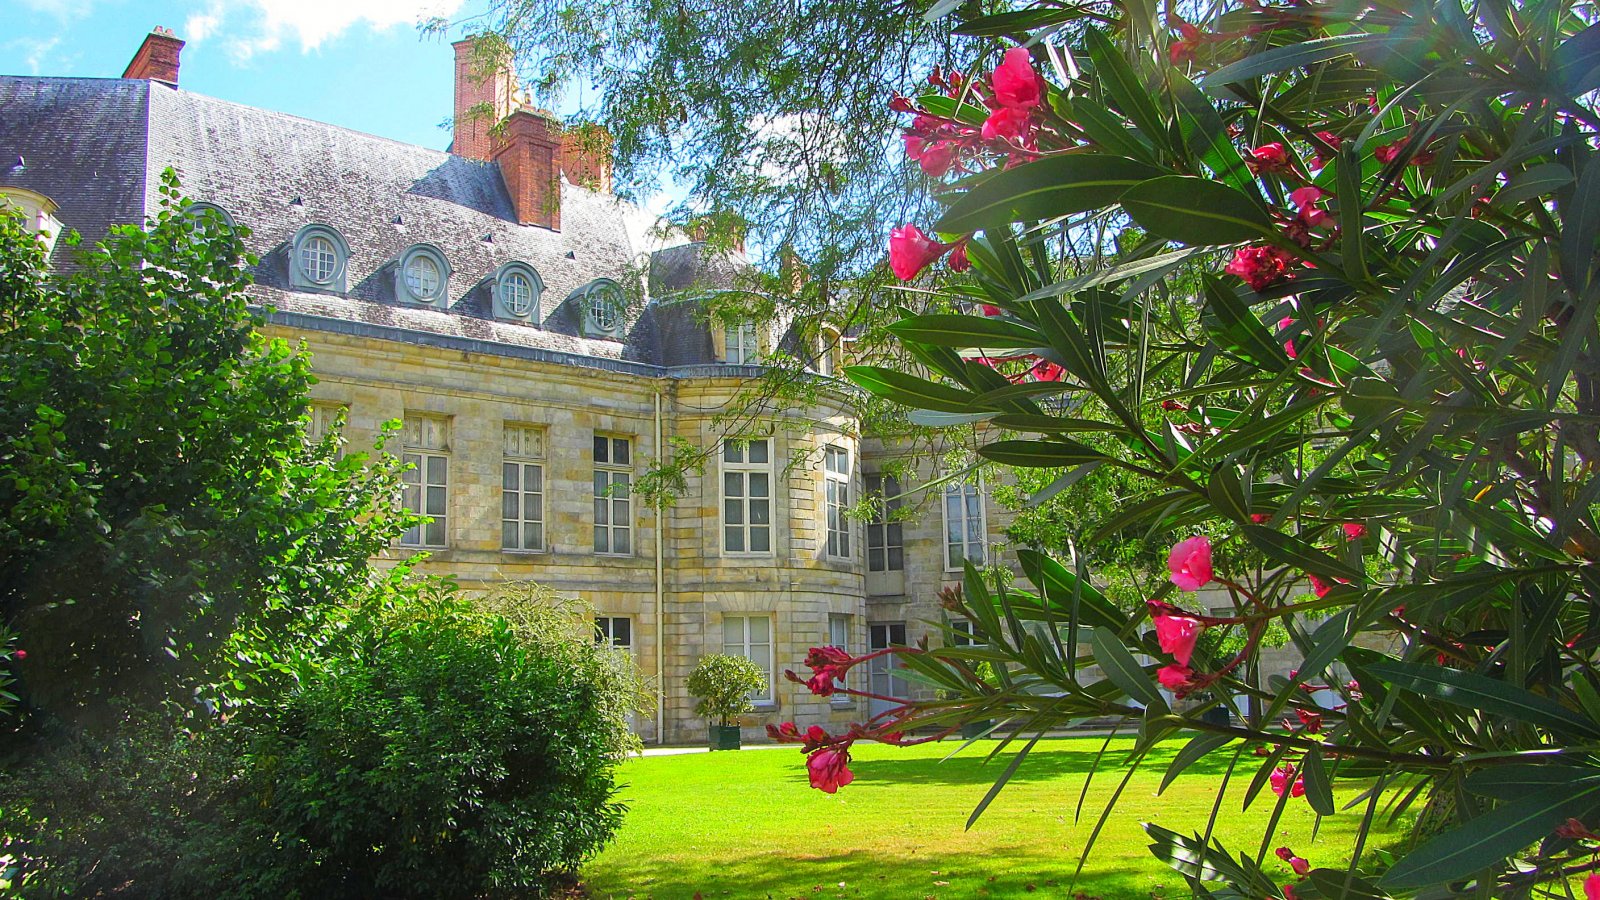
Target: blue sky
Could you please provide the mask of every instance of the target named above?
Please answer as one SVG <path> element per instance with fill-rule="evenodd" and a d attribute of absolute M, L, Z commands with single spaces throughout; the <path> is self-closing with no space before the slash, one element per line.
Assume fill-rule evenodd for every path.
<path fill-rule="evenodd" d="M 277 110 L 441 150 L 449 143 L 449 133 L 439 126 L 452 112 L 453 55 L 448 42 L 461 36 L 458 28 L 447 38 L 420 36 L 415 24 L 423 14 L 441 14 L 458 21 L 475 11 L 468 0 L 0 0 L 0 20 L 8 24 L 0 44 L 0 74 L 118 77 L 153 25 L 168 26 L 187 42 L 181 57 L 180 82 L 185 89 L 251 105 Z"/>

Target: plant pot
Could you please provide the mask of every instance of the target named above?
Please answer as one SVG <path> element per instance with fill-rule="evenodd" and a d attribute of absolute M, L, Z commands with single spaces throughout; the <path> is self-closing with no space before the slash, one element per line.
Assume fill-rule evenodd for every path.
<path fill-rule="evenodd" d="M 711 751 L 724 750 L 739 750 L 741 746 L 741 736 L 740 727 L 736 725 L 712 725 L 710 731 L 710 747 Z"/>
<path fill-rule="evenodd" d="M 962 725 L 960 731 L 962 738 L 970 740 L 984 735 L 992 726 L 992 720 L 985 720 L 983 721 L 969 722 Z"/>

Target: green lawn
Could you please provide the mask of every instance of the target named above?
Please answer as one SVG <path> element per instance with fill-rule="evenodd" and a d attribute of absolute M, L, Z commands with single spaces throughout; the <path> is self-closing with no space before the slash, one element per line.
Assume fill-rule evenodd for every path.
<path fill-rule="evenodd" d="M 856 781 L 831 797 L 809 787 L 797 747 L 634 759 L 620 769 L 621 798 L 630 808 L 617 840 L 582 873 L 593 898 L 859 898 L 1060 898 L 1077 891 L 1103 898 L 1186 898 L 1188 890 L 1176 874 L 1149 854 L 1139 822 L 1153 821 L 1180 832 L 1202 828 L 1233 750 L 1197 762 L 1164 796 L 1155 796 L 1165 764 L 1183 743 L 1172 740 L 1129 783 L 1074 891 L 1068 889 L 1078 857 L 1102 806 L 1124 773 L 1113 765 L 1103 767 L 1090 790 L 1082 823 L 1072 821 L 1083 781 L 1102 739 L 1068 738 L 1041 742 L 971 831 L 962 830 L 965 820 L 1004 766 L 1004 760 L 983 764 L 983 741 L 953 759 L 940 761 L 957 743 L 908 748 L 860 745 L 853 751 Z M 1313 843 L 1315 816 L 1301 799 L 1290 801 L 1271 846 L 1289 845 L 1317 866 L 1347 859 L 1358 817 L 1354 811 L 1326 819 Z M 1255 835 L 1276 798 L 1265 789 L 1249 813 L 1241 813 L 1242 796 L 1257 760 L 1246 756 L 1224 802 L 1216 834 L 1232 849 L 1256 851 Z M 1268 870 L 1292 877 L 1269 850 Z"/>

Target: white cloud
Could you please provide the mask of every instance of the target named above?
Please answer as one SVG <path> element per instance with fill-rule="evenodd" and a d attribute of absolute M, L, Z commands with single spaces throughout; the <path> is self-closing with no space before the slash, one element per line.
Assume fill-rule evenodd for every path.
<path fill-rule="evenodd" d="M 226 48 L 237 61 L 246 62 L 254 55 L 296 45 L 304 53 L 316 50 L 323 44 L 358 26 L 381 30 L 399 26 L 412 27 L 425 18 L 453 16 L 463 4 L 463 0 L 211 0 L 203 11 L 190 15 L 180 36 L 194 43 L 212 38 L 224 39 Z"/>
<path fill-rule="evenodd" d="M 46 63 L 51 64 L 51 69 L 59 69 L 59 61 L 53 52 L 61 43 L 61 36 L 46 39 L 26 38 L 17 38 L 4 45 L 7 50 L 14 50 L 31 75 L 40 75 Z"/>

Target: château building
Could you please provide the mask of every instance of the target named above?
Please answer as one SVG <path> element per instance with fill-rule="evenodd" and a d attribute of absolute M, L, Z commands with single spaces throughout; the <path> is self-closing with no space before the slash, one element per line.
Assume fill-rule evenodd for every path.
<path fill-rule="evenodd" d="M 678 234 L 662 238 L 650 216 L 611 195 L 608 148 L 522 103 L 508 70 L 477 78 L 468 41 L 456 45 L 454 139 L 447 153 L 190 92 L 179 84 L 180 38 L 159 28 L 148 36 L 120 78 L 0 76 L 0 198 L 21 209 L 47 238 L 71 228 L 92 244 L 118 223 L 141 223 L 158 209 L 160 176 L 170 166 L 198 207 L 249 230 L 247 245 L 259 258 L 252 293 L 271 335 L 305 343 L 316 375 L 313 431 L 339 427 L 351 448 L 371 447 L 387 421 L 404 423 L 392 450 L 416 465 L 406 477 L 404 502 L 427 519 L 402 537 L 394 555 L 428 551 L 423 571 L 452 575 L 472 591 L 510 580 L 534 580 L 594 606 L 598 635 L 624 648 L 661 689 L 659 716 L 638 722 L 646 739 L 699 742 L 707 732 L 683 686 L 691 666 L 711 651 L 747 655 L 769 673 L 748 738 L 772 721 L 841 725 L 878 711 L 848 697 L 818 698 L 781 677 L 814 645 L 835 644 L 856 652 L 942 634 L 938 590 L 957 581 L 963 559 L 982 559 L 1005 522 L 977 485 L 950 485 L 905 521 L 861 522 L 845 514 L 866 492 L 898 494 L 883 444 L 861 434 L 835 350 L 798 348 L 821 388 L 808 406 L 746 420 L 732 434 L 719 422 L 774 348 L 797 346 L 779 322 L 714 323 L 698 301 L 708 285 L 727 285 L 744 261 Z M 658 512 L 633 496 L 639 478 L 675 438 L 714 452 L 678 501 Z M 854 685 L 889 694 L 907 689 L 881 666 Z M 51 264 L 71 266 L 71 250 L 57 242 Z"/>

